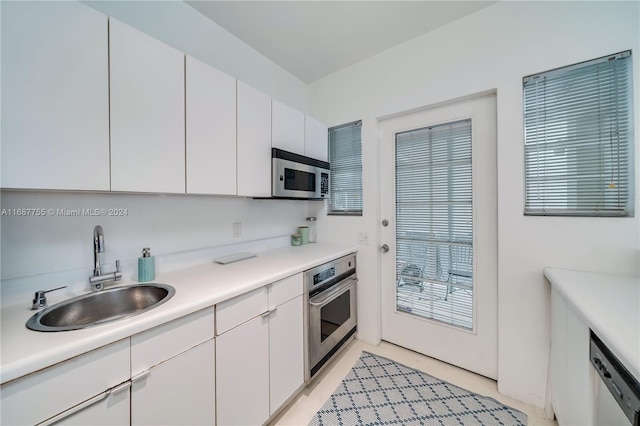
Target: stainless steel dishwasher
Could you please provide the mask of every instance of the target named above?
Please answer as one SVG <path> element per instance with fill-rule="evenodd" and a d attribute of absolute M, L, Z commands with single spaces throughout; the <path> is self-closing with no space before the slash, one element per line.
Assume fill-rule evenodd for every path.
<path fill-rule="evenodd" d="M 590 360 L 597 374 L 595 386 L 594 423 L 598 425 L 606 425 L 610 426 L 619 425 L 626 425 L 640 426 L 640 382 L 632 375 L 594 332 L 590 329 Z"/>

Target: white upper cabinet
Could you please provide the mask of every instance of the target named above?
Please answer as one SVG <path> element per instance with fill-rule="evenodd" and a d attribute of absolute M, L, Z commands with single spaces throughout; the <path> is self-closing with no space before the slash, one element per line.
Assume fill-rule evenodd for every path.
<path fill-rule="evenodd" d="M 236 195 L 236 184 L 236 79 L 211 66 L 187 55 L 186 60 L 186 185 L 187 193 L 198 194 Z"/>
<path fill-rule="evenodd" d="M 110 27 L 111 149 L 111 190 L 117 191 L 185 193 L 185 131 L 184 54 L 139 31 L 111 18 Z"/>
<path fill-rule="evenodd" d="M 307 115 L 305 118 L 305 155 L 317 159 L 324 161 L 328 161 L 328 127 L 317 120 Z"/>
<path fill-rule="evenodd" d="M 253 197 L 271 197 L 271 98 L 259 91 L 238 80 L 237 86 L 237 181 L 238 195 Z"/>
<path fill-rule="evenodd" d="M 2 115 L 1 186 L 7 188 L 90 190 L 109 190 L 109 159 L 108 60 L 107 17 L 78 2 L 2 2 Z"/>
<path fill-rule="evenodd" d="M 295 109 L 276 100 L 272 100 L 272 147 L 281 149 L 303 155 L 305 154 L 304 140 L 305 134 L 305 117 L 303 113 Z"/>

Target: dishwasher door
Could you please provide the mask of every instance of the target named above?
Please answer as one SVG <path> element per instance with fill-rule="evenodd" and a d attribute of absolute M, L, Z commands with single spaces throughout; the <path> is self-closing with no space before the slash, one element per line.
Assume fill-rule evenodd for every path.
<path fill-rule="evenodd" d="M 598 374 L 596 374 L 594 378 L 595 382 L 594 388 L 595 392 L 595 408 L 594 419 L 595 425 L 622 426 L 628 426 L 632 424 L 607 387 Z"/>
<path fill-rule="evenodd" d="M 595 371 L 594 380 L 595 407 L 594 418 L 596 425 L 619 426 L 640 426 L 640 382 L 626 368 L 594 332 L 590 330 L 590 361 Z"/>

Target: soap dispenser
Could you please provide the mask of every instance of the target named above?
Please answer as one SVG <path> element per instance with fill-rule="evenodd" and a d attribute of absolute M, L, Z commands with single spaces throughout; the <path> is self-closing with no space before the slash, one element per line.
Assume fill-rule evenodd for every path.
<path fill-rule="evenodd" d="M 150 253 L 150 248 L 143 248 L 142 252 L 142 256 L 138 260 L 138 282 L 144 282 L 151 281 L 155 279 L 155 264 L 154 257 Z"/>

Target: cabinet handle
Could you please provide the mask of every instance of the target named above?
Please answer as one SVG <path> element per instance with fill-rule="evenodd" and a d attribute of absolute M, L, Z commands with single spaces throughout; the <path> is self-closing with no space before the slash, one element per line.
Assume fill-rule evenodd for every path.
<path fill-rule="evenodd" d="M 277 307 L 274 307 L 263 313 L 261 315 L 262 318 L 265 318 L 269 316 L 275 312 L 277 311 Z"/>
<path fill-rule="evenodd" d="M 101 401 L 106 398 L 109 394 L 111 390 L 109 390 L 77 405 L 61 413 L 42 422 L 37 425 L 40 426 L 47 426 L 52 425 L 80 411 Z"/>
<path fill-rule="evenodd" d="M 38 424 L 38 426 L 47 426 L 55 424 L 68 417 L 105 399 L 110 395 L 114 395 L 122 391 L 131 387 L 132 382 L 128 380 L 127 381 L 106 391 L 75 406 Z"/>
<path fill-rule="evenodd" d="M 133 383 L 142 379 L 146 377 L 150 374 L 150 370 L 146 370 L 136 375 L 131 378 L 131 382 Z"/>
<path fill-rule="evenodd" d="M 111 395 L 114 395 L 122 391 L 131 387 L 132 383 L 129 379 L 128 381 L 120 385 L 113 388 L 109 391 L 107 392 Z"/>

